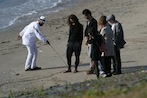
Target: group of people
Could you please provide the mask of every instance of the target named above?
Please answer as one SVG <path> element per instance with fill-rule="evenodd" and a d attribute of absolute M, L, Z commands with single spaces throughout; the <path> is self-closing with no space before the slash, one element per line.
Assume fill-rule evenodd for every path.
<path fill-rule="evenodd" d="M 87 22 L 84 34 L 83 34 L 83 27 L 79 22 L 77 16 L 73 14 L 72 14 L 68 17 L 69 31 L 69 35 L 67 47 L 66 56 L 67 56 L 68 68 L 64 73 L 66 73 L 71 72 L 71 58 L 73 53 L 75 53 L 75 69 L 73 72 L 78 72 L 77 68 L 79 64 L 80 55 L 83 37 L 83 35 L 84 35 L 85 44 L 87 45 L 88 49 L 88 55 L 90 59 L 90 68 L 91 69 L 87 70 L 87 74 L 91 74 L 95 73 L 98 79 L 101 73 L 104 77 L 109 77 L 113 74 L 115 75 L 123 73 L 121 71 L 121 62 L 120 49 L 124 47 L 125 43 L 122 25 L 116 20 L 114 15 L 112 14 L 108 16 L 106 16 L 102 15 L 99 19 L 97 23 L 97 21 L 92 15 L 91 11 L 88 9 L 84 9 L 82 13 L 87 21 Z M 111 72 L 111 61 L 113 61 L 113 72 Z M 102 52 L 101 48 L 102 44 L 103 46 L 103 41 L 104 43 L 105 48 Z M 98 64 L 100 61 L 100 71 Z M 98 30 L 98 24 L 100 28 L 99 32 Z"/>
<path fill-rule="evenodd" d="M 98 79 L 101 73 L 102 74 L 106 77 L 110 77 L 113 73 L 115 75 L 123 73 L 121 71 L 121 64 L 120 49 L 123 48 L 125 43 L 124 38 L 123 29 L 120 23 L 116 20 L 114 15 L 104 16 L 103 14 L 99 19 L 97 23 L 97 21 L 92 15 L 91 11 L 88 9 L 84 9 L 82 13 L 87 21 L 87 22 L 84 34 L 83 33 L 83 26 L 79 21 L 76 15 L 72 14 L 68 17 L 69 33 L 68 43 L 67 45 L 66 56 L 67 60 L 68 68 L 64 73 L 72 72 L 71 67 L 71 62 L 72 54 L 75 53 L 75 66 L 74 73 L 78 72 L 78 67 L 80 60 L 80 56 L 83 39 L 84 38 L 85 45 L 87 45 L 88 49 L 88 56 L 90 59 L 90 67 L 87 71 L 86 70 L 87 74 L 91 74 L 95 73 Z M 40 29 L 40 25 L 41 27 L 45 23 L 46 19 L 43 15 L 37 21 L 33 22 L 28 25 L 19 33 L 18 38 L 18 40 L 22 38 L 22 42 L 26 47 L 28 51 L 28 53 L 25 65 L 25 71 L 42 69 L 41 68 L 41 67 L 36 66 L 37 55 L 38 53 L 36 45 L 36 38 L 50 45 L 49 41 L 41 34 Z M 112 65 L 111 61 L 113 61 L 113 72 L 111 72 L 111 65 Z M 105 48 L 102 52 L 101 47 L 103 44 L 104 43 Z M 98 64 L 100 61 L 100 71 Z M 98 30 L 98 24 L 100 28 L 99 32 Z"/>

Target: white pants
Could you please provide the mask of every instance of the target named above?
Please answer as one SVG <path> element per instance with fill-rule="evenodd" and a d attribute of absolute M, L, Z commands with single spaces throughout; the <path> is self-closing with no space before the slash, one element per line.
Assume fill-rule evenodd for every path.
<path fill-rule="evenodd" d="M 91 44 L 88 44 L 88 55 L 90 62 L 90 69 L 92 66 L 91 55 L 90 57 L 91 53 Z"/>
<path fill-rule="evenodd" d="M 26 46 L 26 47 L 28 51 L 28 53 L 25 65 L 25 69 L 31 68 L 32 69 L 36 67 L 36 64 L 38 52 L 36 45 L 35 44 L 32 46 Z"/>

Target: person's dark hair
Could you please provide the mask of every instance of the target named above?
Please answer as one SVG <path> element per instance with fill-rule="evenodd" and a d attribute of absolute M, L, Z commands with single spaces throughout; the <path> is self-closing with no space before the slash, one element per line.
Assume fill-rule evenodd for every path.
<path fill-rule="evenodd" d="M 82 14 L 88 16 L 86 15 L 90 15 L 90 17 L 92 13 L 91 12 L 89 9 L 84 9 L 82 13 Z"/>
<path fill-rule="evenodd" d="M 68 21 L 68 25 L 71 26 L 72 24 L 73 23 L 69 20 L 72 19 L 73 20 L 76 25 L 77 23 L 78 25 L 79 21 L 76 15 L 72 14 L 70 16 L 69 14 Z"/>

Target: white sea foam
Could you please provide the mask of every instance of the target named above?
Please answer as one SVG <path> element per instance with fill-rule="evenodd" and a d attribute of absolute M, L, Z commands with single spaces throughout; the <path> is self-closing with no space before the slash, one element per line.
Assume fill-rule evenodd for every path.
<path fill-rule="evenodd" d="M 0 3 L 0 30 L 11 26 L 15 24 L 15 23 L 19 21 L 20 22 L 21 22 L 21 19 L 26 19 L 27 18 L 29 17 L 33 19 L 34 18 L 38 17 L 43 14 L 49 14 L 47 13 L 57 12 L 62 9 L 68 5 L 72 4 L 74 2 L 79 0 L 1 0 Z M 26 18 L 24 18 L 25 16 Z M 23 21 L 25 20 L 22 20 Z"/>

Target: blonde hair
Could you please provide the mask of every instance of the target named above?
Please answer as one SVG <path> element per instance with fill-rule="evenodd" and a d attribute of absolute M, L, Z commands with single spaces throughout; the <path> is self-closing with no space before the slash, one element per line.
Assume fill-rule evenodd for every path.
<path fill-rule="evenodd" d="M 106 25 L 107 21 L 106 20 L 106 16 L 102 15 L 99 19 L 98 24 L 101 25 Z"/>

